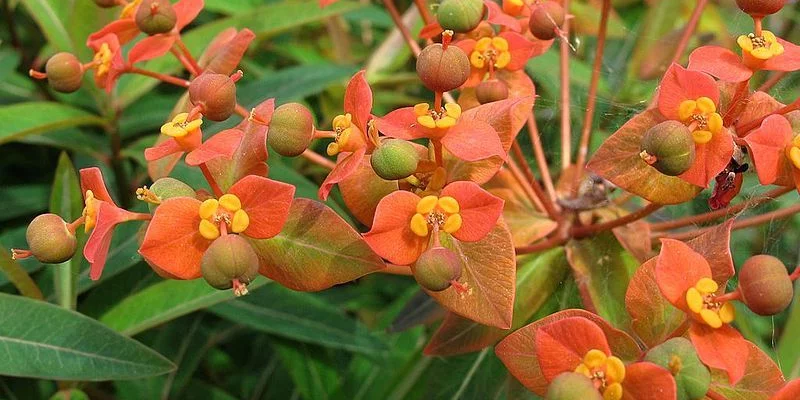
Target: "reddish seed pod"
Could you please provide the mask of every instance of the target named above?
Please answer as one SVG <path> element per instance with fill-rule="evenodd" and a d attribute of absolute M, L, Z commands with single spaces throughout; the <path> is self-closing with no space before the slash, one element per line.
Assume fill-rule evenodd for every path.
<path fill-rule="evenodd" d="M 562 26 L 565 19 L 565 12 L 562 6 L 558 3 L 554 1 L 546 1 L 534 5 L 531 16 L 529 20 L 529 27 L 532 34 L 537 38 L 543 40 L 549 40 L 554 39 L 557 35 L 557 30 Z"/>
<path fill-rule="evenodd" d="M 65 52 L 60 52 L 51 57 L 47 62 L 45 66 L 45 70 L 47 77 L 49 86 L 58 92 L 67 93 L 71 93 L 77 91 L 81 86 L 84 71 L 81 62 L 73 54 Z"/>
<path fill-rule="evenodd" d="M 786 0 L 735 0 L 740 9 L 746 13 L 754 17 L 759 18 L 776 13 L 784 7 Z"/>
<path fill-rule="evenodd" d="M 434 247 L 421 254 L 416 263 L 412 269 L 414 277 L 421 286 L 431 291 L 435 292 L 442 291 L 450 287 L 453 281 L 457 280 L 461 277 L 462 267 L 459 257 L 452 251 L 443 247 Z"/>
<path fill-rule="evenodd" d="M 446 92 L 458 88 L 468 79 L 470 71 L 470 63 L 468 58 L 464 51 L 457 47 L 451 45 L 446 48 L 441 44 L 433 44 L 426 47 L 419 55 L 416 65 L 416 69 L 419 76 L 427 88 L 435 92 Z"/>
<path fill-rule="evenodd" d="M 234 113 L 236 105 L 236 86 L 233 80 L 226 75 L 213 73 L 204 73 L 193 80 L 189 87 L 190 100 L 194 106 L 201 106 L 203 116 L 213 121 L 224 121 Z"/>
<path fill-rule="evenodd" d="M 314 118 L 311 112 L 304 106 L 298 103 L 287 103 L 276 108 L 274 112 L 269 126 L 268 137 L 268 142 L 271 148 L 279 154 L 288 157 L 300 156 L 308 147 L 315 133 Z"/>
<path fill-rule="evenodd" d="M 665 121 L 650 128 L 642 138 L 641 147 L 643 157 L 654 156 L 656 161 L 651 165 L 660 172 L 669 176 L 678 176 L 690 168 L 694 161 L 696 153 L 694 140 L 688 127 L 677 121 Z"/>
<path fill-rule="evenodd" d="M 503 82 L 497 79 L 491 79 L 480 83 L 476 88 L 476 92 L 475 93 L 478 101 L 483 104 L 507 99 L 509 94 L 508 86 Z"/>
<path fill-rule="evenodd" d="M 235 280 L 244 285 L 249 283 L 258 275 L 258 257 L 249 242 L 240 236 L 233 234 L 219 236 L 208 248 L 201 259 L 201 267 L 202 275 L 209 285 L 220 290 L 225 290 L 234 287 Z"/>
<path fill-rule="evenodd" d="M 172 30 L 176 24 L 177 18 L 176 14 L 169 0 L 144 0 L 138 8 L 135 17 L 135 22 L 141 31 L 149 35 L 153 35 L 166 33 Z"/>
<path fill-rule="evenodd" d="M 744 303 L 755 313 L 761 315 L 774 315 L 786 309 L 793 299 L 793 286 L 785 265 L 777 258 L 767 255 L 756 255 L 746 260 L 739 273 L 739 289 Z"/>
<path fill-rule="evenodd" d="M 573 400 L 577 399 L 588 400 L 602 400 L 603 397 L 590 379 L 581 374 L 572 372 L 565 372 L 555 377 L 549 385 L 545 400 Z"/>
<path fill-rule="evenodd" d="M 43 263 L 62 263 L 72 258 L 76 251 L 77 245 L 77 241 L 75 235 L 69 230 L 65 221 L 59 215 L 49 213 L 37 216 L 29 225 L 26 232 L 26 238 L 29 249 L 36 259 Z"/>

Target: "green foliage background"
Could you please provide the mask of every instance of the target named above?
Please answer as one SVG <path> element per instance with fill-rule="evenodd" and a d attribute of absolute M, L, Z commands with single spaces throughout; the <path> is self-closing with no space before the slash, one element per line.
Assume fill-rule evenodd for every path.
<path fill-rule="evenodd" d="M 107 267 L 100 282 L 89 281 L 86 262 L 80 256 L 61 266 L 42 266 L 34 260 L 11 262 L 6 249 L 24 246 L 25 225 L 36 215 L 49 210 L 70 219 L 80 214 L 81 201 L 74 170 L 91 165 L 101 166 L 119 202 L 139 207 L 132 195 L 134 187 L 148 184 L 142 150 L 153 142 L 160 126 L 183 93 L 145 77 L 127 76 L 120 81 L 114 102 L 91 84 L 89 76 L 78 94 L 61 95 L 25 75 L 30 66 L 40 67 L 56 51 L 73 51 L 86 61 L 92 54 L 84 45 L 85 37 L 113 18 L 116 12 L 98 9 L 91 0 L 3 0 L 0 33 L 0 209 L 0 291 L 17 295 L 13 281 L 35 295 L 33 285 L 25 285 L 25 270 L 38 285 L 45 299 L 100 321 L 96 323 L 69 311 L 9 295 L 0 295 L 0 342 L 12 349 L 0 354 L 0 375 L 38 377 L 42 379 L 0 377 L 0 399 L 46 399 L 60 387 L 79 386 L 94 398 L 141 399 L 327 399 L 534 398 L 512 380 L 491 350 L 445 359 L 421 355 L 441 310 L 420 293 L 412 278 L 377 274 L 319 293 L 295 293 L 262 278 L 254 283 L 251 295 L 235 301 L 229 292 L 217 292 L 201 281 L 163 281 L 136 254 L 138 226 L 126 225 L 117 231 Z M 358 70 L 367 66 L 376 97 L 375 115 L 429 99 L 413 72 L 413 60 L 384 9 L 377 2 L 346 0 L 321 11 L 314 0 L 206 0 L 207 8 L 185 33 L 186 44 L 197 53 L 214 35 L 226 27 L 251 28 L 258 36 L 241 66 L 246 75 L 239 86 L 240 102 L 248 107 L 272 96 L 280 103 L 302 101 L 314 110 L 322 128 L 340 111 L 345 81 Z M 672 54 L 669 39 L 686 22 L 694 2 L 619 0 L 610 30 L 611 37 L 604 62 L 593 147 L 646 104 L 658 82 L 641 78 L 639 68 L 665 53 Z M 741 307 L 737 325 L 744 335 L 777 359 L 787 377 L 800 377 L 800 309 L 797 300 L 791 309 L 773 318 L 758 317 Z M 536 82 L 539 96 L 535 110 L 550 161 L 558 161 L 558 52 L 552 51 L 531 61 L 526 69 Z M 789 266 L 798 264 L 798 217 L 735 233 L 732 248 L 737 262 L 762 251 L 778 256 Z M 582 121 L 595 40 L 591 33 L 597 14 L 596 2 L 575 0 L 573 11 L 577 20 L 576 52 L 571 64 L 572 112 L 574 127 Z M 750 20 L 725 0 L 707 9 L 693 44 L 715 42 L 729 45 L 733 36 L 750 30 Z M 304 161 L 270 157 L 271 177 L 297 185 L 299 196 L 313 198 L 326 171 Z M 561 308 L 580 306 L 573 281 L 558 277 L 554 290 L 525 313 L 535 319 Z M 797 42 L 798 7 L 792 6 L 766 23 Z M 707 210 L 705 192 L 696 201 L 659 212 L 652 219 L 665 220 Z M 786 103 L 798 97 L 798 80 L 790 75 L 774 90 L 778 99 Z M 59 361 L 46 371 L 25 371 L 22 365 L 32 353 Z M 179 64 L 167 57 L 149 62 L 144 68 L 175 73 Z M 796 193 L 745 213 L 760 213 L 797 202 Z M 26 332 L 17 328 L 35 318 L 46 319 L 46 331 Z M 203 180 L 193 171 L 179 168 L 175 175 L 192 183 Z M 756 180 L 746 181 L 743 198 L 759 193 Z M 336 194 L 328 204 L 352 222 Z M 160 356 L 113 332 L 132 337 L 164 356 Z M 233 122 L 209 125 L 207 133 L 218 132 Z M 411 2 L 397 1 L 402 11 Z M 171 374 L 151 376 L 171 368 Z"/>

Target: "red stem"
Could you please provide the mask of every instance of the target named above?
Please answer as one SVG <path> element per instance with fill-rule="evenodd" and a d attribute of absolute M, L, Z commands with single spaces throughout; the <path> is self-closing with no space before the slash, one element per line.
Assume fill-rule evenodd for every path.
<path fill-rule="evenodd" d="M 218 185 L 210 171 L 205 163 L 204 163 L 199 166 L 204 176 L 212 190 L 214 194 L 217 198 L 221 197 L 224 193 L 223 192 Z"/>
<path fill-rule="evenodd" d="M 553 180 L 550 174 L 549 167 L 544 152 L 539 131 L 533 113 L 528 117 L 527 124 L 531 138 L 535 158 L 537 163 L 537 167 L 539 168 L 544 186 L 552 202 L 555 201 L 557 197 L 555 191 Z"/>
<path fill-rule="evenodd" d="M 800 212 L 800 203 L 792 206 L 788 207 L 764 214 L 748 218 L 743 219 L 734 223 L 731 229 L 735 230 L 747 228 L 760 225 L 778 219 L 788 217 Z M 684 240 L 693 238 L 702 234 L 709 230 L 711 228 L 707 228 L 703 229 L 697 229 L 689 231 L 672 234 L 656 233 L 652 234 L 652 239 L 655 241 L 662 238 L 668 238 L 678 240 Z"/>
<path fill-rule="evenodd" d="M 426 0 L 414 0 L 415 4 L 416 5 L 425 24 L 425 25 L 429 25 L 434 22 L 432 15 L 426 4 Z"/>
<path fill-rule="evenodd" d="M 186 80 L 172 76 L 159 73 L 152 71 L 146 70 L 131 66 L 128 70 L 128 72 L 141 75 L 147 76 L 161 81 L 167 83 L 178 86 L 184 88 L 189 88 L 190 82 Z"/>
<path fill-rule="evenodd" d="M 788 73 L 784 71 L 778 71 L 780 72 L 775 72 L 770 75 L 769 79 L 766 80 L 762 85 L 758 87 L 756 91 L 767 92 L 780 82 Z"/>
<path fill-rule="evenodd" d="M 793 111 L 800 109 L 800 97 L 793 102 L 771 113 L 746 123 L 736 126 L 736 130 L 738 135 L 742 137 L 746 136 L 752 130 L 760 126 L 763 120 L 772 115 L 779 115 L 786 114 Z"/>
<path fill-rule="evenodd" d="M 190 73 L 196 76 L 202 73 L 203 70 L 192 55 L 191 52 L 182 40 L 179 34 L 175 42 L 178 47 L 181 51 L 188 62 L 191 66 Z"/>
<path fill-rule="evenodd" d="M 568 41 L 570 20 L 566 18 L 561 28 L 562 34 L 560 45 L 560 75 L 561 109 L 561 158 L 562 170 L 566 170 L 569 167 L 571 158 L 571 138 L 570 93 L 570 86 L 569 56 L 570 48 Z M 564 0 L 562 5 L 566 13 L 568 13 L 570 0 Z"/>
<path fill-rule="evenodd" d="M 630 223 L 644 218 L 663 207 L 661 204 L 652 203 L 634 212 L 613 220 L 603 223 L 584 226 L 573 227 L 571 231 L 571 236 L 578 239 L 592 235 L 603 231 L 607 231 Z"/>
<path fill-rule="evenodd" d="M 302 154 L 302 156 L 313 163 L 318 165 L 331 171 L 337 164 L 307 148 Z"/>
<path fill-rule="evenodd" d="M 411 50 L 415 57 L 417 57 L 421 51 L 421 48 L 403 21 L 401 16 L 394 3 L 393 0 L 383 0 L 385 6 L 398 30 Z"/>

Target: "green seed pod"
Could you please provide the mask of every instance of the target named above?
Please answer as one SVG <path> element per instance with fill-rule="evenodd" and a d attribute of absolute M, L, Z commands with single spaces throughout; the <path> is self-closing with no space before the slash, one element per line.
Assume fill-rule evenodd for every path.
<path fill-rule="evenodd" d="M 641 147 L 643 157 L 652 156 L 657 160 L 651 165 L 661 173 L 671 176 L 677 176 L 688 170 L 694 162 L 695 156 L 695 144 L 688 127 L 677 121 L 665 121 L 649 129 L 642 138 Z"/>
<path fill-rule="evenodd" d="M 398 180 L 408 177 L 416 171 L 419 161 L 419 153 L 410 142 L 400 139 L 388 139 L 383 141 L 379 147 L 372 154 L 370 160 L 373 169 L 378 176 L 386 180 Z"/>
<path fill-rule="evenodd" d="M 529 27 L 532 34 L 537 38 L 543 40 L 549 40 L 554 39 L 557 35 L 557 30 L 563 25 L 565 18 L 565 12 L 562 6 L 558 3 L 554 1 L 546 1 L 534 5 L 532 13 L 529 22 Z"/>
<path fill-rule="evenodd" d="M 89 396 L 84 392 L 80 390 L 76 389 L 67 389 L 59 391 L 52 396 L 51 396 L 49 400 L 90 400 Z"/>
<path fill-rule="evenodd" d="M 432 44 L 423 49 L 417 60 L 416 67 L 417 72 L 426 87 L 435 92 L 446 92 L 458 88 L 468 79 L 470 71 L 470 62 L 465 52 L 456 46 L 450 45 L 446 49 L 440 44 Z"/>
<path fill-rule="evenodd" d="M 421 254 L 416 263 L 412 269 L 415 279 L 422 287 L 435 292 L 442 291 L 450 287 L 452 283 L 460 278 L 462 271 L 462 266 L 459 257 L 452 251 L 443 247 L 433 247 Z"/>
<path fill-rule="evenodd" d="M 118 5 L 117 0 L 93 0 L 96 5 L 102 8 L 110 8 L 114 7 Z"/>
<path fill-rule="evenodd" d="M 195 190 L 191 188 L 188 184 L 174 178 L 169 177 L 165 177 L 157 180 L 149 187 L 149 191 L 153 194 L 157 196 L 156 202 L 147 201 L 151 212 L 154 212 L 155 208 L 157 208 L 157 201 L 163 201 L 170 198 L 177 197 L 189 197 L 194 198 L 196 194 Z M 137 196 L 139 195 L 139 191 L 137 191 Z M 148 199 L 141 199 L 146 201 Z"/>
<path fill-rule="evenodd" d="M 176 14 L 169 0 L 144 0 L 138 7 L 135 17 L 135 22 L 141 31 L 149 35 L 155 35 L 169 32 L 174 28 L 177 20 Z"/>
<path fill-rule="evenodd" d="M 776 13 L 784 7 L 786 0 L 735 0 L 740 9 L 751 16 L 759 18 Z"/>
<path fill-rule="evenodd" d="M 218 237 L 207 249 L 201 260 L 201 269 L 203 277 L 212 287 L 223 290 L 232 288 L 234 279 L 246 285 L 258 275 L 258 258 L 250 243 L 240 236 L 232 233 Z"/>
<path fill-rule="evenodd" d="M 711 381 L 710 373 L 700 360 L 691 342 L 684 338 L 673 338 L 653 348 L 647 352 L 644 360 L 658 365 L 670 371 L 676 382 L 677 400 L 692 400 L 704 398 Z"/>
<path fill-rule="evenodd" d="M 793 299 L 793 286 L 786 267 L 779 259 L 769 255 L 757 255 L 745 260 L 739 273 L 739 289 L 744 303 L 755 313 L 761 315 L 774 315 L 786 309 Z"/>
<path fill-rule="evenodd" d="M 233 80 L 226 75 L 213 73 L 205 73 L 192 80 L 189 88 L 190 100 L 193 105 L 202 107 L 202 113 L 205 118 L 214 121 L 224 121 L 234 113 L 236 105 L 236 86 Z"/>
<path fill-rule="evenodd" d="M 37 216 L 29 225 L 26 232 L 26 238 L 30 251 L 36 259 L 43 263 L 62 263 L 72 258 L 75 253 L 77 246 L 77 241 L 75 235 L 69 231 L 66 223 L 59 215 L 49 213 Z"/>
<path fill-rule="evenodd" d="M 313 114 L 306 107 L 298 103 L 287 103 L 276 108 L 273 115 L 269 126 L 268 137 L 268 142 L 271 148 L 279 154 L 288 157 L 293 157 L 298 156 L 306 150 L 313 139 L 315 131 Z"/>
<path fill-rule="evenodd" d="M 438 7 L 437 18 L 439 23 L 444 30 L 451 30 L 458 33 L 465 33 L 471 31 L 477 27 L 483 18 L 484 14 L 484 5 L 482 0 L 443 0 Z"/>
<path fill-rule="evenodd" d="M 507 99 L 509 95 L 509 90 L 507 85 L 503 82 L 497 79 L 492 79 L 481 82 L 477 87 L 475 92 L 477 100 L 482 104 L 484 104 Z"/>
<path fill-rule="evenodd" d="M 555 377 L 549 386 L 544 400 L 573 400 L 577 399 L 584 400 L 602 400 L 603 397 L 590 379 L 580 373 L 566 372 Z"/>
<path fill-rule="evenodd" d="M 50 87 L 59 92 L 66 93 L 71 93 L 77 91 L 81 86 L 84 72 L 81 62 L 73 54 L 65 52 L 60 52 L 51 57 L 47 62 L 45 66 L 45 71 L 47 75 L 48 83 Z"/>

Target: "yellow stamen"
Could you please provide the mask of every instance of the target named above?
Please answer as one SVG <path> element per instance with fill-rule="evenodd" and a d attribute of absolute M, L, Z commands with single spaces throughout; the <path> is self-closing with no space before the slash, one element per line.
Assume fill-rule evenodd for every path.
<path fill-rule="evenodd" d="M 232 194 L 225 194 L 219 198 L 219 205 L 231 212 L 235 212 L 241 209 L 242 205 L 238 197 Z"/>
<path fill-rule="evenodd" d="M 790 160 L 795 168 L 800 169 L 800 147 L 796 146 L 792 146 L 789 150 L 788 152 L 788 156 Z"/>
<path fill-rule="evenodd" d="M 703 309 L 700 313 L 701 319 L 707 324 L 713 328 L 719 328 L 723 325 L 720 317 L 717 312 L 709 309 Z"/>
<path fill-rule="evenodd" d="M 244 210 L 240 209 L 234 213 L 231 224 L 231 229 L 233 233 L 239 233 L 243 232 L 248 228 L 250 221 L 248 214 Z"/>
<path fill-rule="evenodd" d="M 623 382 L 625 378 L 626 372 L 625 366 L 623 362 L 618 358 L 613 356 L 609 356 L 607 360 L 606 365 L 606 376 L 614 381 L 619 382 Z"/>
<path fill-rule="evenodd" d="M 199 216 L 203 219 L 209 219 L 213 218 L 216 213 L 218 209 L 219 203 L 216 199 L 208 199 L 201 203 L 199 210 Z"/>
<path fill-rule="evenodd" d="M 613 383 L 607 387 L 603 393 L 603 400 L 621 400 L 623 396 L 623 389 L 621 384 L 617 383 Z"/>
<path fill-rule="evenodd" d="M 426 103 L 419 103 L 414 106 L 414 109 L 415 115 L 419 116 L 423 116 L 428 114 L 430 110 L 430 105 Z"/>
<path fill-rule="evenodd" d="M 451 214 L 455 214 L 459 212 L 460 208 L 459 204 L 455 198 L 448 196 L 438 199 L 438 205 L 441 209 L 447 213 Z"/>
<path fill-rule="evenodd" d="M 109 46 L 107 43 L 103 43 L 100 48 L 95 54 L 93 58 L 94 61 L 99 61 L 99 63 L 96 68 L 98 69 L 96 73 L 98 77 L 101 77 L 108 73 L 111 67 L 112 58 L 112 54 Z"/>
<path fill-rule="evenodd" d="M 724 303 L 719 311 L 719 317 L 723 323 L 728 323 L 732 322 L 735 318 L 735 309 L 733 305 L 729 303 Z"/>
<path fill-rule="evenodd" d="M 206 219 L 201 220 L 198 230 L 203 238 L 210 240 L 214 240 L 220 236 L 220 232 L 218 226 Z"/>
<path fill-rule="evenodd" d="M 716 112 L 716 106 L 714 102 L 710 98 L 706 97 L 699 97 L 696 101 L 698 111 L 703 114 L 708 114 Z"/>
<path fill-rule="evenodd" d="M 417 118 L 417 122 L 424 127 L 432 129 L 437 127 L 437 124 L 433 117 L 429 115 L 424 115 L 426 116 L 421 116 Z"/>
<path fill-rule="evenodd" d="M 89 232 L 95 227 L 96 223 L 97 210 L 95 202 L 96 201 L 92 191 L 88 189 L 85 193 L 85 200 L 84 202 L 85 206 L 82 214 L 85 218 L 84 227 L 85 234 Z"/>
<path fill-rule="evenodd" d="M 595 369 L 601 367 L 605 365 L 608 358 L 606 354 L 602 351 L 595 349 L 588 351 L 584 357 L 583 362 L 589 369 Z"/>
<path fill-rule="evenodd" d="M 602 395 L 604 400 L 620 400 L 623 395 L 623 388 L 621 384 L 625 380 L 626 371 L 624 363 L 618 358 L 614 356 L 609 356 L 603 351 L 596 349 L 592 349 L 586 353 L 581 363 L 574 370 L 574 372 L 581 374 L 592 380 L 594 385 Z"/>
<path fill-rule="evenodd" d="M 335 142 L 332 142 L 328 144 L 326 151 L 329 156 L 333 156 L 337 155 L 340 151 L 339 145 Z"/>
<path fill-rule="evenodd" d="M 511 54 L 507 51 L 506 51 L 499 53 L 499 54 L 495 63 L 495 67 L 499 69 L 502 69 L 506 67 L 511 61 Z"/>
<path fill-rule="evenodd" d="M 430 195 L 432 196 L 427 196 L 421 199 L 418 203 L 416 209 L 417 213 L 422 214 L 427 214 L 434 210 L 437 204 L 438 200 L 437 196 Z"/>
<path fill-rule="evenodd" d="M 692 287 L 687 291 L 686 295 L 686 299 L 688 307 L 695 313 L 699 313 L 703 308 L 704 301 L 702 295 L 696 288 Z"/>
<path fill-rule="evenodd" d="M 483 37 L 476 42 L 475 49 L 476 51 L 483 52 L 489 49 L 489 48 L 492 44 L 492 38 L 487 37 Z"/>
<path fill-rule="evenodd" d="M 694 114 L 697 107 L 697 102 L 693 100 L 685 100 L 680 103 L 678 111 L 679 118 L 683 121 L 687 120 Z"/>
<path fill-rule="evenodd" d="M 452 234 L 459 230 L 463 223 L 462 217 L 458 214 L 455 214 L 448 216 L 444 224 L 442 229 L 446 232 Z"/>
<path fill-rule="evenodd" d="M 714 280 L 710 278 L 701 278 L 695 286 L 698 291 L 702 293 L 715 293 L 719 288 L 718 284 Z"/>
<path fill-rule="evenodd" d="M 157 195 L 153 191 L 149 190 L 147 186 L 140 187 L 142 188 L 137 188 L 136 192 L 137 200 L 144 201 L 151 204 L 158 205 L 160 204 L 162 199 Z"/>
<path fill-rule="evenodd" d="M 456 103 L 448 103 L 444 105 L 446 115 L 454 119 L 457 119 L 461 117 L 462 111 L 461 106 Z"/>
<path fill-rule="evenodd" d="M 415 235 L 422 237 L 427 237 L 429 232 L 428 230 L 428 226 L 427 222 L 425 218 L 422 214 L 416 213 L 412 218 L 410 224 L 410 228 Z"/>
<path fill-rule="evenodd" d="M 696 144 L 705 144 L 711 141 L 713 137 L 713 136 L 712 132 L 703 130 L 697 130 L 693 132 L 692 133 L 693 138 Z"/>

